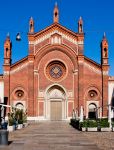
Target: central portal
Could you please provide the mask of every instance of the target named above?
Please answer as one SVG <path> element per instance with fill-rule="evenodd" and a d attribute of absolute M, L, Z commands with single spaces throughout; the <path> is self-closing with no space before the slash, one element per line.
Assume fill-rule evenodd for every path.
<path fill-rule="evenodd" d="M 51 112 L 50 110 L 50 119 L 53 120 L 59 120 L 57 121 L 62 120 L 62 102 L 60 101 L 51 101 L 50 104 L 51 105 L 50 108 Z"/>
<path fill-rule="evenodd" d="M 51 120 L 53 120 L 58 121 L 63 120 L 67 118 L 67 105 L 66 94 L 65 90 L 60 86 L 58 85 L 54 85 L 50 87 L 49 87 L 46 93 L 45 109 L 45 115 L 46 119 Z"/>

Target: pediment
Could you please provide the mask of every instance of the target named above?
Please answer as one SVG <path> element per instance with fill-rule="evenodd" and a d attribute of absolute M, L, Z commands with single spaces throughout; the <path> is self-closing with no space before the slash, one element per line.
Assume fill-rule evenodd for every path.
<path fill-rule="evenodd" d="M 83 44 L 84 34 L 79 34 L 72 31 L 64 27 L 57 23 L 55 23 L 50 26 L 39 32 L 32 34 L 28 34 L 29 44 L 33 44 L 36 45 L 47 39 L 51 38 L 50 43 L 51 44 L 61 44 L 61 41 L 63 38 L 66 39 L 74 44 Z"/>

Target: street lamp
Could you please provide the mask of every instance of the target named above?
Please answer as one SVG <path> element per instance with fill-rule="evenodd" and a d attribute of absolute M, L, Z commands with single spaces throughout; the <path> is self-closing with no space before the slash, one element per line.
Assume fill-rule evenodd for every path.
<path fill-rule="evenodd" d="M 19 32 L 18 32 L 16 36 L 16 41 L 21 41 L 21 36 Z"/>

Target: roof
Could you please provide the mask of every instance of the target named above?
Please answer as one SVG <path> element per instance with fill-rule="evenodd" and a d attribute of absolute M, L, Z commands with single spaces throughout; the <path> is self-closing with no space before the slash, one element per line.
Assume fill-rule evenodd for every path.
<path fill-rule="evenodd" d="M 28 60 L 28 56 L 25 57 L 11 65 L 11 68 L 15 67 L 21 63 L 22 63 Z"/>
<path fill-rule="evenodd" d="M 101 65 L 98 63 L 89 58 L 85 56 L 84 57 L 85 60 L 90 62 L 91 63 L 95 66 L 99 68 L 101 68 Z"/>

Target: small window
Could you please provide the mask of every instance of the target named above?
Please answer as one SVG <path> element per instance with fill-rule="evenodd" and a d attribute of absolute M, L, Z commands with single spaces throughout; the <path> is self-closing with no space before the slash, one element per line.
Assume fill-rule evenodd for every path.
<path fill-rule="evenodd" d="M 104 48 L 104 57 L 107 57 L 107 50 L 108 49 Z"/>
<path fill-rule="evenodd" d="M 24 92 L 21 90 L 17 90 L 15 93 L 16 97 L 21 98 L 24 96 Z"/>
<path fill-rule="evenodd" d="M 57 17 L 57 12 L 55 12 L 55 17 Z"/>
<path fill-rule="evenodd" d="M 96 98 L 98 94 L 97 93 L 95 90 L 91 90 L 88 92 L 88 96 L 91 98 Z"/>

